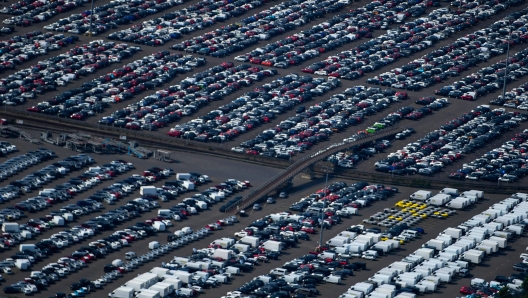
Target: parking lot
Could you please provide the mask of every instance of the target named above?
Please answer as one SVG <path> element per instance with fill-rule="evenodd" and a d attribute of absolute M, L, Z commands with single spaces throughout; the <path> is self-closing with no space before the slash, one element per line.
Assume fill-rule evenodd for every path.
<path fill-rule="evenodd" d="M 261 211 L 251 211 L 250 217 L 240 217 L 240 223 L 214 232 L 202 240 L 193 243 L 143 265 L 111 283 L 91 295 L 108 291 L 123 282 L 152 267 L 171 260 L 173 256 L 184 256 L 192 254 L 193 248 L 207 247 L 210 242 L 221 237 L 233 237 L 233 233 L 239 230 L 256 219 L 268 214 L 287 210 L 292 201 L 305 196 L 324 186 L 325 180 L 321 177 L 312 182 L 300 178 L 294 180 L 294 186 L 287 199 L 277 199 L 277 204 L 266 204 Z M 333 295 L 337 289 L 342 292 L 346 291 L 347 286 L 366 279 L 387 264 L 398 260 L 418 248 L 428 240 L 448 226 L 454 226 L 465 221 L 475 214 L 484 211 L 492 204 L 505 196 L 488 194 L 484 201 L 467 210 L 461 211 L 446 220 L 429 218 L 418 224 L 427 232 L 419 238 L 403 245 L 401 249 L 373 261 L 366 261 L 368 269 L 355 272 L 353 276 L 345 278 L 343 285 L 324 284 L 318 287 L 322 295 Z M 256 275 L 269 273 L 269 271 L 285 262 L 312 251 L 317 244 L 317 235 L 313 235 L 311 241 L 303 241 L 294 249 L 289 249 L 282 254 L 279 260 L 262 263 L 249 273 L 243 273 L 227 285 L 223 285 L 216 290 L 206 290 L 201 296 L 218 297 L 218 291 L 227 292 L 233 290 Z M 95 279 L 103 274 L 101 267 L 117 258 L 123 258 L 126 251 L 133 251 L 139 254 L 148 252 L 148 241 L 140 240 L 88 265 L 88 267 L 71 274 L 65 279 L 49 286 L 41 295 L 47 295 L 59 291 L 81 277 Z M 498 275 L 507 275 L 512 272 L 511 265 L 515 264 L 519 253 L 525 250 L 522 238 L 509 243 L 508 249 L 485 260 L 482 264 L 471 268 L 472 276 L 491 279 Z M 171 164 L 172 168 L 178 171 L 191 170 L 209 174 L 213 182 L 233 177 L 228 169 L 237 163 L 212 158 L 210 164 L 206 165 L 199 163 L 197 157 L 190 154 L 182 154 L 177 163 Z M 379 202 L 371 206 L 360 210 L 360 214 L 349 219 L 344 219 L 342 223 L 324 231 L 324 242 L 350 225 L 361 224 L 363 219 L 379 211 L 393 206 L 396 201 L 407 198 L 416 189 L 400 188 L 398 194 L 386 201 Z M 175 227 L 168 228 L 169 232 L 185 226 L 198 229 L 217 219 L 223 218 L 216 205 L 196 216 L 192 216 L 181 222 L 174 222 Z M 277 170 L 245 165 L 239 172 L 255 186 L 275 174 Z M 460 287 L 469 283 L 470 278 L 461 278 L 443 286 L 435 293 L 429 296 L 450 295 L 456 296 Z M 18 271 L 15 267 L 13 275 L 3 275 L 6 284 L 18 281 L 28 273 Z M 131 159 L 138 172 L 141 168 L 156 166 L 150 161 Z M 55 259 L 64 253 L 60 252 L 33 265 L 35 269 Z M 52 146 L 48 147 L 60 156 L 71 156 L 71 151 Z M 66 248 L 65 252 L 74 251 L 92 240 L 84 240 Z M 49 237 L 60 228 L 55 227 L 39 235 L 39 239 Z M 102 164 L 111 160 L 113 156 L 96 156 L 97 164 Z M 30 218 L 38 218 L 48 214 L 50 210 L 45 210 L 35 213 L 30 213 Z M 123 204 L 134 196 L 120 201 L 115 205 L 106 205 L 102 212 Z M 16 252 L 16 246 L 4 251 L 1 258 L 6 258 Z M 25 142 L 10 139 L 19 147 L 23 146 L 29 150 L 34 149 Z M 152 211 L 142 214 L 143 219 L 153 218 L 157 212 Z M 110 235 L 113 231 L 107 231 L 92 238 L 95 239 Z M 164 244 L 166 233 L 158 233 L 158 240 Z M 173 202 L 160 202 L 161 208 L 173 205 Z M 101 188 L 118 180 L 105 182 L 96 188 Z M 67 180 L 69 176 L 57 181 L 57 184 Z M 26 170 L 13 178 L 27 174 Z M 63 228 L 71 227 L 77 223 L 73 222 Z M 31 192 L 21 198 L 31 197 Z M 337 180 L 330 178 L 329 184 Z M 90 195 L 93 189 L 85 194 Z M 485 273 L 480 269 L 486 269 Z M 84 216 L 77 221 L 83 220 Z"/>
<path fill-rule="evenodd" d="M 341 1 L 237 1 L 233 3 L 205 1 L 112 2 L 96 2 L 95 36 L 87 36 L 90 4 L 77 1 L 56 8 L 52 2 L 32 11 L 34 21 L 18 20 L 1 31 L 2 40 L 24 35 L 0 45 L 12 54 L 2 56 L 0 100 L 6 108 L 29 111 L 37 120 L 40 114 L 71 118 L 93 125 L 108 125 L 211 144 L 240 153 L 295 160 L 357 135 L 393 125 L 412 127 L 416 133 L 362 150 L 339 156 L 338 166 L 355 168 L 359 171 L 380 171 L 392 175 L 410 175 L 467 181 L 466 191 L 472 188 L 469 180 L 525 186 L 526 121 L 524 88 L 527 56 L 524 20 L 527 12 L 524 2 L 454 3 L 433 1 L 385 4 Z M 148 185 L 161 186 L 175 178 L 174 173 L 199 173 L 212 179 L 189 192 L 181 193 L 167 202 L 159 200 L 133 219 L 114 218 L 115 227 L 78 241 L 30 265 L 36 271 L 58 259 L 139 222 L 157 220 L 158 210 L 172 207 L 232 178 L 252 184 L 229 195 L 223 185 L 210 192 L 227 194 L 225 199 L 180 221 L 168 220 L 173 225 L 151 237 L 146 237 L 89 262 L 86 266 L 32 294 L 37 297 L 53 296 L 58 292 L 69 292 L 70 285 L 82 278 L 95 281 L 105 274 L 102 267 L 132 251 L 139 255 L 148 254 L 150 241 L 167 242 L 167 236 L 184 227 L 212 229 L 208 235 L 143 264 L 88 295 L 94 297 L 105 295 L 125 282 L 175 257 L 189 257 L 196 249 L 207 248 L 213 240 L 228 237 L 266 215 L 289 210 L 291 204 L 325 187 L 324 176 L 310 181 L 296 177 L 286 199 L 276 198 L 276 204 L 263 204 L 262 210 L 247 210 L 248 217 L 239 217 L 240 222 L 214 230 L 211 224 L 230 215 L 218 211 L 221 205 L 237 196 L 243 196 L 279 173 L 279 169 L 206 155 L 174 151 L 174 163 L 116 155 L 89 154 L 96 161 L 1 205 L 25 208 L 23 201 L 38 195 L 39 190 L 68 182 L 92 168 L 120 159 L 133 163 L 135 167 L 101 182 L 68 199 L 30 213 L 15 222 L 22 223 L 68 212 L 58 210 L 81 199 L 97 197 L 102 189 L 136 174 L 148 178 L 147 169 L 170 167 L 175 172 Z M 485 193 L 484 200 L 444 219 L 428 217 L 417 224 L 426 234 L 375 260 L 364 260 L 368 269 L 355 271 L 339 285 L 328 283 L 318 284 L 319 296 L 337 297 L 358 282 L 365 281 L 381 269 L 415 251 L 446 228 L 461 224 L 508 196 Z M 458 297 L 461 286 L 468 286 L 473 276 L 490 281 L 498 275 L 509 276 L 527 244 L 522 237 L 510 241 L 508 247 L 470 267 L 470 275 L 440 286 L 430 297 Z M 259 264 L 228 283 L 204 290 L 199 296 L 220 297 L 257 277 L 313 251 L 319 245 L 317 234 L 280 254 L 279 259 Z M 128 202 L 141 196 L 137 188 L 111 205 L 102 199 L 102 209 L 80 212 L 62 227 L 43 228 L 41 234 L 24 245 L 49 238 L 63 239 L 55 234 L 127 205 L 142 205 Z M 400 187 L 395 195 L 364 208 L 352 216 L 324 231 L 324 242 L 414 193 L 417 189 Z M 44 146 L 58 156 L 5 178 L 3 187 L 43 168 L 79 153 L 48 144 L 36 145 L 12 138 L 5 138 L 19 149 L 0 158 L 0 162 Z M 2 286 L 10 286 L 30 276 L 14 267 L 12 275 L 3 274 Z M 18 243 L 0 252 L 0 259 L 12 258 L 18 251 Z M 504 79 L 506 50 L 509 56 L 509 76 Z M 508 92 L 504 100 L 501 95 L 504 80 Z M 491 103 L 503 109 L 476 107 Z M 55 13 L 44 13 L 50 4 Z M 25 53 L 15 49 L 23 44 Z M 329 184 L 339 180 L 330 176 Z M 34 136 L 41 131 L 30 129 Z M 458 11 L 451 15 L 447 8 Z M 68 21 L 60 20 L 74 14 Z M 350 185 L 358 181 L 344 181 Z"/>

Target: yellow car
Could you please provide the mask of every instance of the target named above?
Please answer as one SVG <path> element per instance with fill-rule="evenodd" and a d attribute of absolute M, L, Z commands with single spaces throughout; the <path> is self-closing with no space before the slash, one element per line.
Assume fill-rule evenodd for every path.
<path fill-rule="evenodd" d="M 399 241 L 400 245 L 406 244 L 405 243 L 405 241 L 400 239 Z"/>
<path fill-rule="evenodd" d="M 427 215 L 425 214 L 419 214 L 419 216 L 423 218 L 427 218 Z"/>
<path fill-rule="evenodd" d="M 418 209 L 422 210 L 426 208 L 428 206 L 424 204 L 419 206 L 418 205 Z"/>
<path fill-rule="evenodd" d="M 449 215 L 448 213 L 441 213 L 440 215 L 443 217 L 447 218 Z"/>
<path fill-rule="evenodd" d="M 392 219 L 396 218 L 392 215 L 388 217 L 388 219 Z"/>
<path fill-rule="evenodd" d="M 403 219 L 402 217 L 396 217 L 395 220 L 400 221 L 404 220 Z"/>
<path fill-rule="evenodd" d="M 382 236 L 381 241 L 386 241 L 390 239 L 387 237 L 383 237 Z"/>
<path fill-rule="evenodd" d="M 413 209 L 409 209 L 409 212 L 413 214 L 417 212 L 417 210 Z"/>
<path fill-rule="evenodd" d="M 404 208 L 405 207 L 405 203 L 402 201 L 400 201 L 396 203 L 395 206 L 397 207 Z"/>
<path fill-rule="evenodd" d="M 408 212 L 408 209 L 406 208 L 404 208 L 400 211 L 403 212 Z"/>

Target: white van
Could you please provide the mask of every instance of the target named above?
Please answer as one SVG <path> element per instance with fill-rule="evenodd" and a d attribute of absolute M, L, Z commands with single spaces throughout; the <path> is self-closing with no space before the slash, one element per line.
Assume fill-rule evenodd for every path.
<path fill-rule="evenodd" d="M 328 276 L 323 278 L 324 281 L 327 282 L 336 284 L 340 284 L 341 282 L 341 278 L 340 276 L 330 275 Z"/>
<path fill-rule="evenodd" d="M 270 274 L 272 274 L 280 276 L 284 276 L 289 272 L 286 269 L 282 268 L 275 268 L 270 271 Z"/>
<path fill-rule="evenodd" d="M 416 239 L 419 235 L 420 234 L 416 231 L 412 230 L 404 230 L 402 234 L 404 235 L 402 236 L 408 236 L 414 239 L 415 237 Z"/>

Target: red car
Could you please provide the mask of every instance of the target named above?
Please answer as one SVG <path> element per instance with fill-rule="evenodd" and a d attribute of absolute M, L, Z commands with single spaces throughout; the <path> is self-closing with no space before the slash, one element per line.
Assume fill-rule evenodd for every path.
<path fill-rule="evenodd" d="M 465 286 L 463 286 L 462 288 L 461 286 L 460 293 L 466 295 L 472 294 L 476 292 L 473 288 Z"/>
<path fill-rule="evenodd" d="M 286 227 L 282 227 L 281 230 L 284 231 L 288 231 L 295 232 L 296 230 L 294 227 L 290 226 L 284 226 Z"/>
<path fill-rule="evenodd" d="M 314 228 L 310 227 L 303 227 L 302 226 L 301 231 L 303 231 L 310 234 L 315 234 L 316 232 Z"/>

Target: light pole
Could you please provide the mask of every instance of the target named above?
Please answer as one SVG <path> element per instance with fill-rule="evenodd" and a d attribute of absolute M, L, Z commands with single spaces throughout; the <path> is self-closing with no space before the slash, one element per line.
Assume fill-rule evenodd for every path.
<path fill-rule="evenodd" d="M 91 9 L 90 18 L 89 33 L 90 38 L 92 35 L 92 28 L 93 20 L 94 4 L 94 0 L 92 0 L 91 3 Z"/>
<path fill-rule="evenodd" d="M 510 51 L 511 32 L 512 32 L 510 28 L 508 38 L 507 52 L 507 55 L 505 71 L 503 83 L 502 98 L 505 102 L 506 84 L 507 77 L 508 71 L 508 67 Z"/>
<path fill-rule="evenodd" d="M 319 245 L 320 248 L 322 246 L 323 236 L 323 232 L 324 214 L 324 205 L 323 203 L 323 207 L 321 210 L 321 216 L 320 221 L 321 219 L 320 226 Z M 329 168 L 325 167 L 326 177 L 324 190 L 326 195 L 326 191 L 328 180 L 328 169 Z"/>

